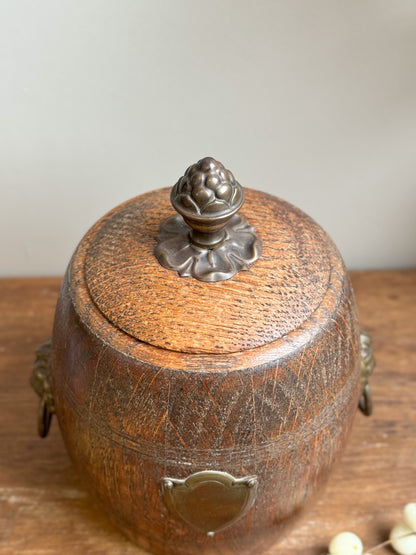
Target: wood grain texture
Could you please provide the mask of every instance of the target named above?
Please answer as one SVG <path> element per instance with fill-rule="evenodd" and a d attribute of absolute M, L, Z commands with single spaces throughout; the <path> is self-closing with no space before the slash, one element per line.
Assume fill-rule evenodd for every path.
<path fill-rule="evenodd" d="M 273 196 L 249 189 L 245 190 L 246 201 L 241 211 L 255 228 L 263 243 L 262 256 L 246 271 L 241 271 L 230 280 L 213 283 L 204 283 L 191 278 L 180 278 L 176 272 L 165 269 L 159 264 L 154 255 L 159 228 L 164 220 L 174 214 L 169 198 L 171 189 L 161 189 L 138 197 L 124 204 L 97 223 L 84 239 L 74 263 L 85 256 L 86 282 L 96 305 L 115 326 L 146 343 L 169 350 L 197 353 L 225 353 L 238 352 L 265 345 L 291 332 L 305 322 L 324 301 L 329 290 L 343 272 L 341 257 L 329 237 L 314 221 L 292 205 Z"/>
<path fill-rule="evenodd" d="M 228 282 L 209 284 L 183 279 L 159 266 L 153 255 L 157 230 L 167 211 L 167 190 L 161 190 L 128 202 L 105 217 L 85 236 L 70 264 L 58 302 L 52 341 L 52 374 L 56 413 L 68 451 L 83 480 L 117 525 L 142 546 L 160 555 L 192 555 L 196 550 L 207 555 L 249 554 L 271 545 L 323 483 L 346 441 L 356 409 L 360 385 L 359 339 L 354 299 L 341 257 L 326 234 L 304 214 L 283 202 L 255 191 L 247 191 L 252 221 L 263 238 L 263 256 L 249 272 L 244 272 Z M 254 475 L 258 480 L 257 500 L 244 518 L 210 538 L 187 524 L 166 508 L 160 493 L 163 477 L 181 479 L 205 470 L 225 472 L 239 478 Z M 257 302 L 244 297 L 248 280 Z"/>
<path fill-rule="evenodd" d="M 405 502 L 412 500 L 412 492 L 416 491 L 416 477 L 414 457 L 416 446 L 414 435 L 416 412 L 414 401 L 414 370 L 416 362 L 415 341 L 416 271 L 359 273 L 353 276 L 361 323 L 373 336 L 377 367 L 372 383 L 376 414 L 369 419 L 357 414 L 351 439 L 341 463 L 337 467 L 319 501 L 300 516 L 293 531 L 278 545 L 266 551 L 267 555 L 286 554 L 318 555 L 324 552 L 331 536 L 342 530 L 351 529 L 363 537 L 367 548 L 384 539 L 389 529 L 400 517 L 400 511 Z M 49 334 L 60 280 L 48 279 L 0 281 L 0 306 L 2 317 L 0 324 L 1 435 L 0 450 L 0 554 L 18 553 L 43 555 L 57 552 L 99 554 L 146 553 L 127 541 L 112 526 L 100 510 L 96 509 L 80 483 L 66 453 L 57 426 L 53 423 L 51 436 L 43 441 L 36 437 L 37 398 L 28 386 L 34 350 Z M 387 555 L 391 550 L 383 549 L 378 552 Z"/>

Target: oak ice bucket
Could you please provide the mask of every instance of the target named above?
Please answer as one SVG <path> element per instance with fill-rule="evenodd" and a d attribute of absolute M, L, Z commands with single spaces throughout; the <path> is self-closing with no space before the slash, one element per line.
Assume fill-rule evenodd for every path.
<path fill-rule="evenodd" d="M 305 504 L 323 484 L 345 444 L 358 403 L 366 414 L 372 411 L 368 380 L 373 364 L 368 337 L 360 334 L 351 284 L 340 255 L 328 235 L 302 211 L 276 197 L 248 188 L 243 190 L 230 171 L 212 158 L 204 158 L 189 168 L 172 189 L 161 189 L 139 196 L 112 210 L 92 227 L 79 244 L 68 267 L 58 301 L 52 338 L 39 349 L 31 382 L 40 396 L 39 433 L 45 437 L 55 412 L 71 459 L 89 490 L 107 512 L 115 524 L 140 546 L 154 554 L 249 554 L 261 552 L 277 541 Z"/>

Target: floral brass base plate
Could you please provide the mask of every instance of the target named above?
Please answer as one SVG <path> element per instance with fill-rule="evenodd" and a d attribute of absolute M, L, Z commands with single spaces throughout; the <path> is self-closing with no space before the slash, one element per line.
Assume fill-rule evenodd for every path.
<path fill-rule="evenodd" d="M 241 270 L 246 270 L 254 261 L 258 259 L 261 251 L 261 242 L 256 236 L 253 227 L 249 225 L 246 219 L 239 214 L 235 214 L 224 228 L 225 238 L 221 243 L 213 248 L 205 248 L 195 245 L 190 239 L 190 228 L 179 214 L 163 222 L 159 234 L 159 242 L 155 250 L 155 254 L 160 264 L 166 268 L 177 271 L 181 277 L 193 277 L 201 281 L 211 282 L 229 279 Z"/>

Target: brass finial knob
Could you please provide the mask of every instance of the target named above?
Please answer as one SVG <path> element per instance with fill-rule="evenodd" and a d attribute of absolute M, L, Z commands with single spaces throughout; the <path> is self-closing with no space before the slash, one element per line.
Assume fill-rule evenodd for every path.
<path fill-rule="evenodd" d="M 219 162 L 210 157 L 206 157 L 189 167 L 173 188 L 171 194 L 171 201 L 174 208 L 181 214 L 185 221 L 192 229 L 190 236 L 192 243 L 203 248 L 212 248 L 220 243 L 225 239 L 226 234 L 224 227 L 230 219 L 240 208 L 244 201 L 244 194 L 241 186 L 235 179 L 232 173 Z"/>
<path fill-rule="evenodd" d="M 189 167 L 171 190 L 171 203 L 179 214 L 167 220 L 162 224 L 159 235 L 159 242 L 154 253 L 162 266 L 176 271 L 183 277 L 191 276 L 202 281 L 218 281 L 231 278 L 240 270 L 244 270 L 261 255 L 261 241 L 256 237 L 254 230 L 238 212 L 244 201 L 244 194 L 241 186 L 235 179 L 232 173 L 219 162 L 210 157 L 206 157 Z"/>

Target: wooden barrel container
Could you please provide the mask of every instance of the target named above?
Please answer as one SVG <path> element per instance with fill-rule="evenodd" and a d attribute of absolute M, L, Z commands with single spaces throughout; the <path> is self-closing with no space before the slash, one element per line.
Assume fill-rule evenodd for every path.
<path fill-rule="evenodd" d="M 208 157 L 190 168 L 171 193 L 172 203 L 183 215 L 173 217 L 169 189 L 161 189 L 132 199 L 104 216 L 83 238 L 70 263 L 60 293 L 53 330 L 51 367 L 53 404 L 69 454 L 89 490 L 109 514 L 114 523 L 139 545 L 153 554 L 257 554 L 278 540 L 287 526 L 324 482 L 346 441 L 361 392 L 360 341 L 353 291 L 341 257 L 328 235 L 305 213 L 277 197 L 246 188 L 245 203 L 238 215 L 234 212 L 243 195 L 232 174 Z"/>

